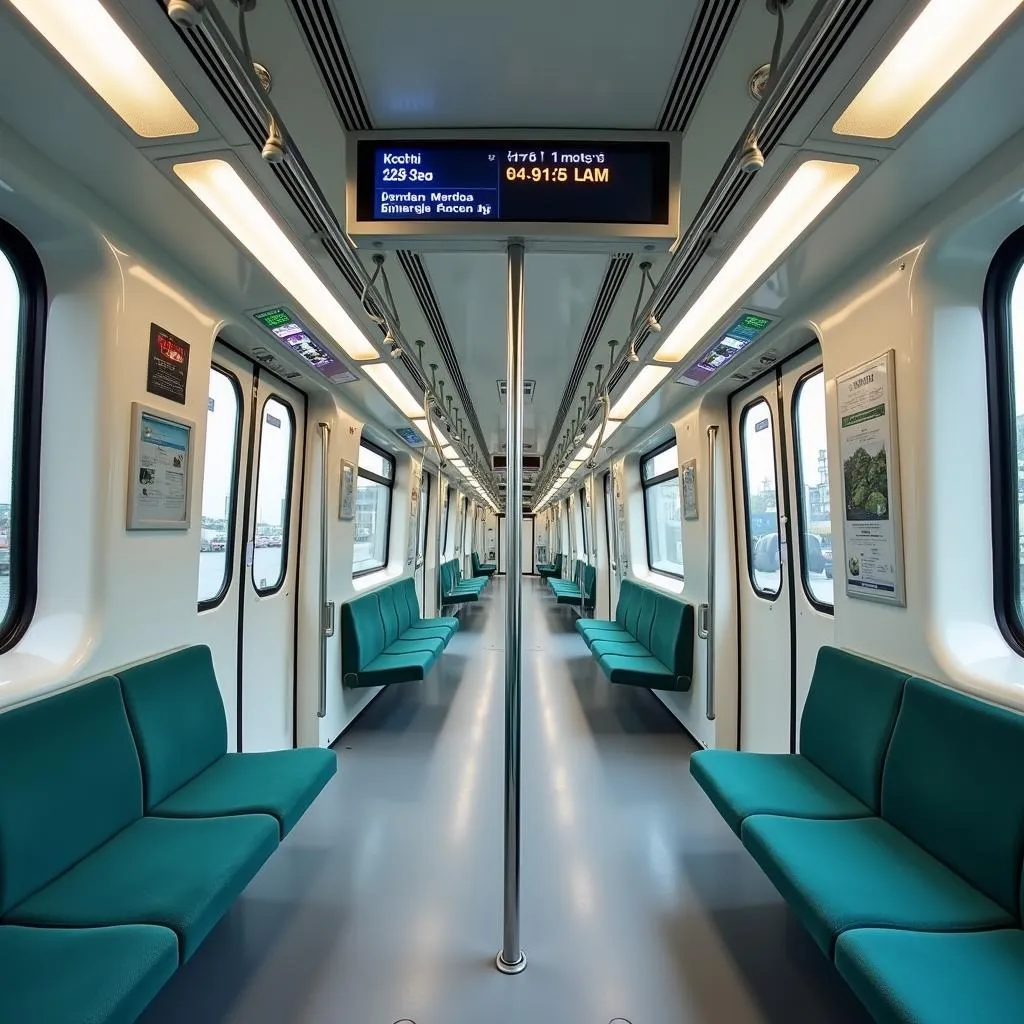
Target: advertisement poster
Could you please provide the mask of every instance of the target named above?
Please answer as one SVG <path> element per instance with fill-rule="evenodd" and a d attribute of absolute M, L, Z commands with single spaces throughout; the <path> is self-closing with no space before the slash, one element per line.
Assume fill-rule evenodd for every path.
<path fill-rule="evenodd" d="M 339 520 L 350 521 L 355 519 L 356 483 L 356 465 L 342 459 L 341 464 Z"/>
<path fill-rule="evenodd" d="M 682 508 L 684 520 L 698 520 L 697 475 L 697 463 L 694 459 L 688 461 L 683 464 L 681 476 L 682 500 Z"/>
<path fill-rule="evenodd" d="M 837 392 L 843 496 L 844 569 L 847 595 L 905 605 L 902 551 L 902 525 L 900 503 L 898 443 L 895 399 L 895 367 L 893 350 L 837 378 Z"/>
<path fill-rule="evenodd" d="M 155 324 L 151 324 L 151 328 L 146 387 L 148 392 L 184 405 L 186 401 L 187 380 L 190 348 L 188 344 Z"/>
<path fill-rule="evenodd" d="M 190 524 L 190 486 L 192 425 L 133 403 L 132 410 L 132 434 L 127 529 L 187 529 Z"/>
<path fill-rule="evenodd" d="M 356 381 L 356 375 L 340 358 L 335 355 L 286 307 L 276 307 L 254 313 L 252 317 L 282 344 L 334 383 L 341 384 Z"/>

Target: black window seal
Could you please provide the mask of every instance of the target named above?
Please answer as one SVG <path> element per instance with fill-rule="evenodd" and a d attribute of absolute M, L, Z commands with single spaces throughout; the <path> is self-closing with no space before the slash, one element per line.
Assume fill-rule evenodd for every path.
<path fill-rule="evenodd" d="M 0 220 L 0 248 L 11 264 L 19 289 L 18 337 L 16 344 L 16 375 L 13 420 L 12 477 L 9 546 L 9 602 L 0 623 L 0 653 L 10 650 L 22 639 L 32 621 L 38 593 L 39 522 L 43 388 L 48 297 L 44 268 L 34 248 L 23 234 L 7 222 Z"/>
<path fill-rule="evenodd" d="M 395 482 L 396 464 L 395 456 L 367 438 L 360 438 L 360 446 L 383 458 L 391 466 L 391 477 L 389 478 L 357 466 L 357 476 L 382 486 L 387 490 L 387 511 L 385 529 L 385 543 L 383 562 L 369 567 L 352 571 L 353 580 L 386 570 L 390 560 L 390 536 L 393 505 L 393 490 Z"/>
<path fill-rule="evenodd" d="M 263 455 L 262 444 L 267 406 L 271 400 L 277 400 L 287 411 L 291 432 L 288 459 L 287 495 L 282 534 L 282 542 L 281 573 L 278 581 L 273 587 L 261 589 L 256 582 L 254 553 L 250 573 L 254 592 L 260 597 L 269 597 L 279 592 L 287 581 L 290 538 L 290 524 L 293 498 L 295 467 L 295 445 L 297 425 L 293 407 L 282 394 L 272 391 L 267 394 L 260 411 L 259 430 L 259 446 L 256 469 L 256 488 L 254 493 L 253 522 L 253 544 L 255 548 L 255 531 L 259 505 L 259 463 Z"/>
<path fill-rule="evenodd" d="M 744 406 L 740 413 L 739 426 L 742 472 L 748 577 L 755 595 L 764 600 L 773 602 L 779 599 L 783 589 L 781 571 L 781 525 L 779 519 L 778 469 L 777 464 L 776 435 L 772 405 L 763 395 L 759 394 Z M 747 418 L 749 411 L 762 402 L 768 411 L 772 442 L 773 471 L 776 478 L 776 533 L 780 546 L 780 577 L 778 589 L 774 592 L 760 588 L 755 581 L 753 566 L 753 548 L 751 535 L 750 500 L 748 475 L 747 450 L 744 433 Z"/>
<path fill-rule="evenodd" d="M 795 473 L 797 496 L 797 528 L 799 532 L 801 573 L 802 583 L 805 595 L 811 606 L 822 613 L 835 616 L 834 599 L 832 604 L 821 601 L 814 596 L 810 587 L 805 544 L 808 533 L 803 500 L 804 495 L 799 407 L 799 399 L 805 385 L 816 376 L 820 374 L 824 382 L 824 366 L 819 364 L 816 368 L 808 370 L 798 379 L 794 388 L 791 403 L 791 416 L 794 427 L 793 436 L 795 452 Z"/>
<path fill-rule="evenodd" d="M 647 567 L 650 573 L 685 582 L 685 567 L 682 574 L 653 566 L 651 555 L 650 518 L 648 507 L 648 491 L 662 483 L 679 479 L 678 458 L 678 442 L 676 438 L 671 438 L 641 457 L 640 464 L 640 478 L 642 490 L 645 533 L 645 544 Z M 677 449 L 676 468 L 648 480 L 644 478 L 645 467 L 653 458 L 673 448 Z"/>
<path fill-rule="evenodd" d="M 1024 656 L 1024 625 L 1018 605 L 1020 564 L 1017 484 L 1018 480 L 1015 410 L 1012 392 L 1014 376 L 1012 327 L 1010 305 L 1014 286 L 1024 269 L 1024 230 L 1024 226 L 1009 236 L 996 251 L 985 281 L 983 303 L 990 441 L 994 611 L 1001 634 L 1017 655 Z"/>
<path fill-rule="evenodd" d="M 232 485 L 230 489 L 225 550 L 226 568 L 220 590 L 211 598 L 198 601 L 197 606 L 199 612 L 209 611 L 219 606 L 225 599 L 231 587 L 233 580 L 234 558 L 236 534 L 238 487 L 238 472 L 241 452 L 244 398 L 240 382 L 236 374 L 230 369 L 212 360 L 211 365 L 211 372 L 218 372 L 227 378 L 235 395 L 237 405 L 236 426 L 231 474 Z"/>

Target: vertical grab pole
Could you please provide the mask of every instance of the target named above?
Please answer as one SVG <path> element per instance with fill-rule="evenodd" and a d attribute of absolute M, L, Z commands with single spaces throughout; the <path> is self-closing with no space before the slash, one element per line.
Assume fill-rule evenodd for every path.
<path fill-rule="evenodd" d="M 446 483 L 440 463 L 440 455 L 439 457 L 436 522 L 435 537 L 435 569 L 436 579 L 435 596 L 436 604 L 434 617 L 441 617 L 443 613 L 443 584 L 441 572 L 441 562 L 443 551 L 442 525 L 444 520 L 444 507 L 447 502 Z"/>
<path fill-rule="evenodd" d="M 507 571 L 505 658 L 505 821 L 503 946 L 496 959 L 497 969 L 506 974 L 517 974 L 526 968 L 526 958 L 520 947 L 519 910 L 520 871 L 521 659 L 522 562 L 521 539 L 522 525 L 523 395 L 524 245 L 520 240 L 508 245 L 507 376 L 507 489 L 506 508 L 508 549 L 506 557 Z"/>
<path fill-rule="evenodd" d="M 328 588 L 328 503 L 329 497 L 328 488 L 330 424 L 320 421 L 321 449 L 320 555 L 319 588 L 320 622 L 319 696 L 317 716 L 322 719 L 327 715 L 327 688 L 328 639 L 335 634 L 335 604 L 327 600 Z"/>
<path fill-rule="evenodd" d="M 717 506 L 717 449 L 718 425 L 708 427 L 708 562 L 707 603 L 702 606 L 703 618 L 699 634 L 707 643 L 706 653 L 707 663 L 706 717 L 710 721 L 714 721 L 716 716 L 714 628 Z"/>

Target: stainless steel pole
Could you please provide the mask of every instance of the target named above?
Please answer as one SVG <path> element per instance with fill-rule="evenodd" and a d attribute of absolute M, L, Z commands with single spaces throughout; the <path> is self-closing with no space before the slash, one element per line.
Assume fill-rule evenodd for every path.
<path fill-rule="evenodd" d="M 703 638 L 707 641 L 706 657 L 707 662 L 706 718 L 713 722 L 716 717 L 715 633 L 714 628 L 716 568 L 717 530 L 717 449 L 718 425 L 708 427 L 708 470 L 707 474 L 708 492 L 708 563 L 707 602 L 705 606 Z"/>
<path fill-rule="evenodd" d="M 503 946 L 496 959 L 497 969 L 506 974 L 518 974 L 526 968 L 526 958 L 520 946 L 519 911 L 520 878 L 521 656 L 522 612 L 521 539 L 522 523 L 523 399 L 524 244 L 512 241 L 508 247 L 507 376 L 507 468 L 506 511 L 508 550 L 506 555 L 505 716 L 505 821 Z"/>
<path fill-rule="evenodd" d="M 320 421 L 321 447 L 320 560 L 319 593 L 320 617 L 320 648 L 318 718 L 325 718 L 327 710 L 327 684 L 328 640 L 335 632 L 335 604 L 327 600 L 329 559 L 328 536 L 328 508 L 329 492 L 328 488 L 330 424 Z"/>

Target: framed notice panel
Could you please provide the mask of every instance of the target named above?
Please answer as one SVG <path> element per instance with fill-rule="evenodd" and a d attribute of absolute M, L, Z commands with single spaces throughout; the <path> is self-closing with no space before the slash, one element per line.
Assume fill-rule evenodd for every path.
<path fill-rule="evenodd" d="M 681 476 L 682 502 L 683 518 L 688 521 L 699 519 L 698 509 L 697 486 L 697 462 L 695 458 L 683 463 Z"/>
<path fill-rule="evenodd" d="M 894 351 L 890 350 L 879 357 L 837 378 L 838 417 L 842 471 L 844 570 L 847 595 L 905 606 L 905 598 Z"/>
<path fill-rule="evenodd" d="M 194 425 L 190 421 L 132 402 L 126 529 L 133 530 L 187 530 L 190 525 L 190 512 Z"/>

